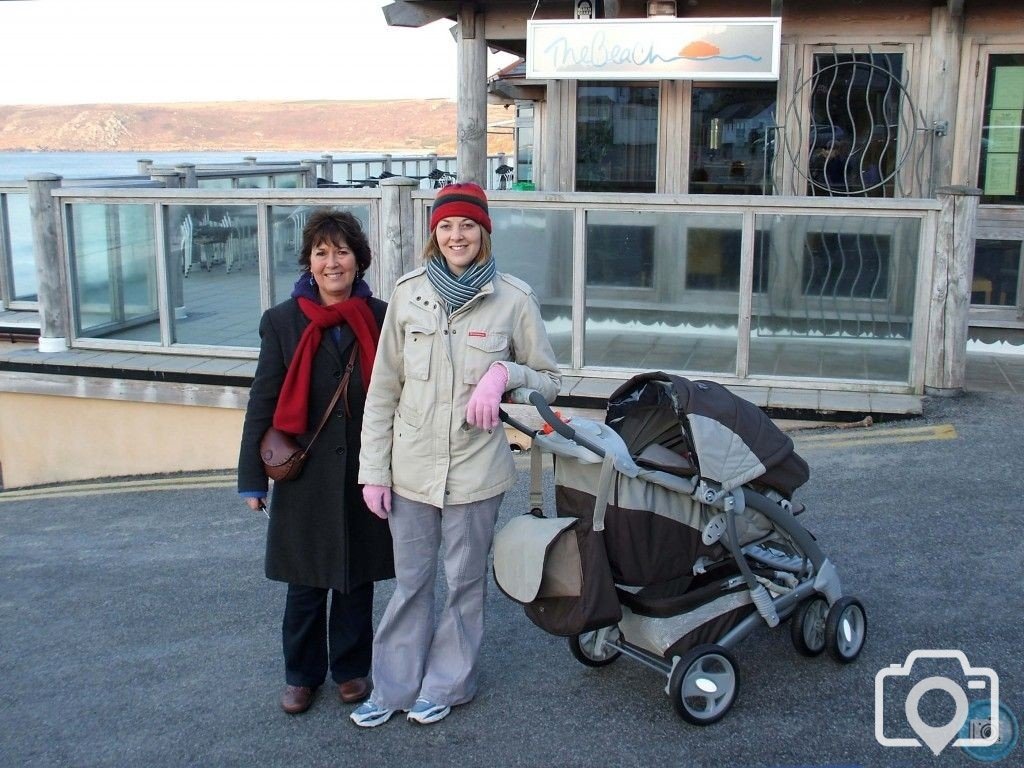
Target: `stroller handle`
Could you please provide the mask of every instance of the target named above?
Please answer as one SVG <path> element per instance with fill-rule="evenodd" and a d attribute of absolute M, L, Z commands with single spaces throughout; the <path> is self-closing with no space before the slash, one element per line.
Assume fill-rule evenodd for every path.
<path fill-rule="evenodd" d="M 568 440 L 576 443 L 602 458 L 605 456 L 605 449 L 576 430 L 558 417 L 550 407 L 545 398 L 537 390 L 527 390 L 529 403 L 533 405 L 546 423 L 558 434 Z M 512 417 L 502 409 L 499 413 L 500 420 L 507 424 L 532 437 L 536 436 L 537 432 L 522 424 Z"/>

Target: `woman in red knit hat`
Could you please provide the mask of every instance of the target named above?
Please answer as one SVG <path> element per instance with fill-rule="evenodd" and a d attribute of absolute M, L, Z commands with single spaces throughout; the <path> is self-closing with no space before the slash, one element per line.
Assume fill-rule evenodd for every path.
<path fill-rule="evenodd" d="M 407 711 L 409 720 L 424 725 L 448 716 L 451 707 L 469 702 L 477 692 L 478 658 L 483 632 L 487 558 L 501 500 L 517 479 L 513 458 L 498 418 L 499 404 L 507 392 L 514 401 L 522 389 L 538 390 L 550 403 L 559 392 L 560 376 L 534 293 L 526 283 L 497 271 L 491 252 L 491 222 L 486 194 L 476 183 L 453 184 L 438 190 L 430 218 L 430 237 L 424 251 L 425 265 L 398 280 L 383 324 L 365 409 L 359 477 L 367 507 L 379 517 L 388 519 L 393 539 L 397 587 L 375 635 L 372 667 L 373 695 L 350 715 L 357 726 L 372 727 L 386 722 L 397 711 Z M 449 592 L 435 629 L 435 575 L 442 557 Z"/>

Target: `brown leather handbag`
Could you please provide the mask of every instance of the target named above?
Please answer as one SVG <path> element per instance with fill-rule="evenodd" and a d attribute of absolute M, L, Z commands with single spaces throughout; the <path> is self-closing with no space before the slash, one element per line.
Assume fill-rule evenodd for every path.
<path fill-rule="evenodd" d="M 358 344 L 353 342 L 352 351 L 341 380 L 311 439 L 304 449 L 298 442 L 295 437 L 272 426 L 268 428 L 261 439 L 259 449 L 266 476 L 276 482 L 282 482 L 296 479 L 300 475 L 312 447 L 334 409 L 340 398 L 348 414 L 347 401 L 342 396 L 346 394 L 349 380 L 354 367 Z"/>

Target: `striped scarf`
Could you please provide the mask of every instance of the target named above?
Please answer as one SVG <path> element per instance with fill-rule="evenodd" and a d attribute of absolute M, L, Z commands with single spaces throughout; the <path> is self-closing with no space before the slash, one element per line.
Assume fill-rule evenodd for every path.
<path fill-rule="evenodd" d="M 453 314 L 479 292 L 481 288 L 493 279 L 496 273 L 494 259 L 490 258 L 484 263 L 474 263 L 457 277 L 450 272 L 443 257 L 436 256 L 427 261 L 426 272 L 428 279 L 441 298 L 449 314 Z"/>

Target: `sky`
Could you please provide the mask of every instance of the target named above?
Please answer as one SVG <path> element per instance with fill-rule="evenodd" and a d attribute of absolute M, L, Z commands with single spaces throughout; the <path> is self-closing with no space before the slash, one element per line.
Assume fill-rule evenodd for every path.
<path fill-rule="evenodd" d="M 449 31 L 454 22 L 445 20 L 417 29 L 387 27 L 381 8 L 390 0 L 0 0 L 0 104 L 140 103 L 267 100 L 272 101 L 456 98 L 456 45 Z M 510 57 L 490 55 L 489 74 L 511 61 Z"/>

